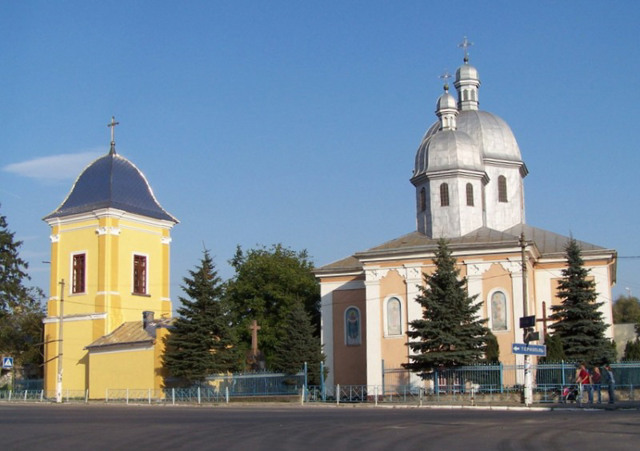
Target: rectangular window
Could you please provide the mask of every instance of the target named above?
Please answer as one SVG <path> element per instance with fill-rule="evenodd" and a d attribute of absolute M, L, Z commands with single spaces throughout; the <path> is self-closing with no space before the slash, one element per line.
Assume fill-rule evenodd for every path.
<path fill-rule="evenodd" d="M 146 284 L 147 274 L 147 260 L 146 256 L 138 255 L 134 255 L 133 282 L 133 294 L 147 294 Z"/>
<path fill-rule="evenodd" d="M 85 293 L 85 284 L 86 262 L 86 258 L 85 254 L 73 254 L 72 269 L 72 293 Z"/>

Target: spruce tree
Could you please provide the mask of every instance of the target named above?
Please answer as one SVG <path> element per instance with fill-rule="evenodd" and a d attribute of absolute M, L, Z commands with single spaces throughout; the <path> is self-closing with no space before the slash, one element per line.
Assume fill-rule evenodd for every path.
<path fill-rule="evenodd" d="M 27 273 L 28 263 L 20 257 L 19 252 L 22 242 L 15 240 L 15 234 L 8 229 L 8 224 L 5 216 L 0 214 L 0 317 L 13 313 L 14 309 L 19 308 L 28 300 L 30 299 L 28 291 L 23 282 L 30 280 Z"/>
<path fill-rule="evenodd" d="M 449 249 L 446 240 L 440 239 L 435 256 L 436 269 L 432 275 L 424 275 L 425 285 L 420 287 L 420 293 L 416 300 L 423 308 L 423 318 L 410 322 L 410 329 L 407 333 L 410 339 L 408 345 L 413 352 L 410 356 L 411 361 L 402 366 L 423 376 L 439 367 L 452 367 L 480 363 L 485 353 L 488 330 L 484 325 L 487 319 L 481 319 L 478 314 L 481 304 L 475 302 L 476 296 L 469 297 L 466 278 L 460 278 L 456 262 Z"/>
<path fill-rule="evenodd" d="M 596 302 L 597 296 L 595 289 L 595 282 L 589 278 L 589 271 L 584 266 L 580 247 L 575 239 L 571 238 L 566 248 L 567 267 L 562 270 L 563 277 L 558 286 L 557 296 L 562 300 L 560 305 L 551 306 L 553 313 L 549 319 L 555 322 L 549 326 L 554 331 L 553 336 L 561 340 L 567 359 L 578 362 L 585 362 L 591 364 L 601 364 L 615 360 L 615 355 L 610 341 L 604 335 L 607 325 L 603 322 L 602 314 L 598 309 L 604 304 Z"/>
<path fill-rule="evenodd" d="M 189 270 L 190 278 L 185 277 L 182 287 L 188 298 L 180 297 L 182 305 L 177 311 L 179 316 L 173 324 L 168 340 L 164 360 L 165 365 L 171 375 L 192 384 L 202 384 L 208 376 L 237 370 L 242 359 L 230 324 L 230 318 L 223 304 L 223 286 L 209 253 L 206 249 L 200 264 L 195 270 Z"/>
<path fill-rule="evenodd" d="M 273 362 L 273 369 L 288 374 L 296 374 L 303 369 L 305 361 L 307 363 L 308 373 L 308 381 L 310 385 L 320 385 L 320 364 L 323 359 L 319 337 L 314 335 L 314 328 L 302 302 L 294 304 L 286 317 L 284 325 L 280 332 L 280 339 L 276 347 Z"/>
<path fill-rule="evenodd" d="M 27 377 L 39 377 L 42 371 L 42 347 L 43 325 L 42 321 L 44 317 L 43 304 L 44 294 L 41 289 L 24 285 L 30 278 L 27 272 L 28 263 L 20 257 L 19 250 L 23 242 L 15 240 L 15 234 L 9 230 L 5 215 L 0 215 L 0 354 L 14 357 L 14 364 L 16 368 L 20 368 Z"/>

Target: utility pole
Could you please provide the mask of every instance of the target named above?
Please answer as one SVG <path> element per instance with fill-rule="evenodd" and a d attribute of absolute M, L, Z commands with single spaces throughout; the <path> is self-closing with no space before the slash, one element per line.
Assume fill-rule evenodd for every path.
<path fill-rule="evenodd" d="M 58 361 L 58 369 L 56 389 L 56 402 L 61 404 L 62 400 L 62 386 L 63 364 L 63 337 L 64 297 L 65 282 L 62 278 L 60 283 L 61 287 L 61 292 L 59 310 L 59 323 L 58 340 L 59 344 Z"/>
<path fill-rule="evenodd" d="M 522 283 L 523 305 L 523 316 L 525 317 L 529 316 L 528 311 L 527 288 L 527 269 L 525 253 L 526 244 L 524 232 L 522 232 L 519 241 L 521 248 L 522 272 Z M 526 407 L 532 404 L 532 384 L 531 369 L 530 356 L 527 354 L 524 355 L 524 403 Z"/>

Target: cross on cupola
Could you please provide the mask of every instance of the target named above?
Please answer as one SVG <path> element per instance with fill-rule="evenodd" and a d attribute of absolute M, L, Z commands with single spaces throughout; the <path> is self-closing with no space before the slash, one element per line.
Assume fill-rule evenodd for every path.
<path fill-rule="evenodd" d="M 448 80 L 453 76 L 445 69 L 442 75 L 439 76 L 439 78 L 444 80 L 444 90 L 448 92 L 449 88 Z"/>
<path fill-rule="evenodd" d="M 115 126 L 119 125 L 119 122 L 116 122 L 114 117 L 113 115 L 111 121 L 106 125 L 111 129 L 110 132 L 111 136 L 110 149 L 110 153 L 115 153 L 115 136 L 114 138 L 115 132 Z"/>
<path fill-rule="evenodd" d="M 468 64 L 469 59 L 469 55 L 468 50 L 469 47 L 473 46 L 473 42 L 469 41 L 465 35 L 463 39 L 463 40 L 458 46 L 459 48 L 463 48 L 464 52 L 464 62 Z"/>

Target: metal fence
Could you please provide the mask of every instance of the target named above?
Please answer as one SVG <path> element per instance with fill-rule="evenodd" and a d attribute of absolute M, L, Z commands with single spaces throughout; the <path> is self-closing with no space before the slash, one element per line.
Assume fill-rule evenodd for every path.
<path fill-rule="evenodd" d="M 63 390 L 62 397 L 64 403 L 97 401 L 109 403 L 163 404 L 206 403 L 225 403 L 241 401 L 264 401 L 282 400 L 308 402 L 360 403 L 366 402 L 381 403 L 472 403 L 509 401 L 518 401 L 523 390 L 524 366 L 495 364 L 462 367 L 434 371 L 422 379 L 402 368 L 383 368 L 382 385 L 361 385 L 307 386 L 305 371 L 292 376 L 278 373 L 258 373 L 212 376 L 201 386 L 184 388 L 176 387 L 159 390 L 145 389 L 107 389 L 103 395 L 92 393 L 90 399 L 88 390 Z M 563 391 L 575 384 L 575 364 L 566 362 L 532 365 L 534 402 L 561 402 Z M 623 362 L 611 365 L 616 381 L 616 395 L 618 400 L 640 400 L 640 362 Z M 0 391 L 0 402 L 55 402 L 55 393 L 29 388 L 29 384 L 21 384 L 10 390 Z M 602 385 L 603 399 L 608 400 L 606 393 L 607 382 L 605 377 Z"/>
<path fill-rule="evenodd" d="M 235 401 L 273 399 L 277 398 L 288 399 L 293 398 L 298 399 L 305 391 L 306 375 L 304 371 L 294 375 L 287 375 L 280 373 L 247 373 L 228 375 L 215 375 L 208 378 L 201 386 L 164 388 L 160 390 L 131 388 L 123 389 L 106 389 L 104 393 L 91 393 L 87 390 L 76 390 L 62 389 L 62 401 L 68 403 L 78 402 L 101 401 L 106 403 L 167 404 L 192 403 L 227 403 Z M 0 402 L 56 402 L 56 391 L 47 391 L 41 388 L 37 389 L 28 388 L 34 384 L 22 383 L 15 383 L 12 390 L 0 390 Z"/>

